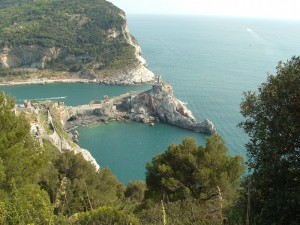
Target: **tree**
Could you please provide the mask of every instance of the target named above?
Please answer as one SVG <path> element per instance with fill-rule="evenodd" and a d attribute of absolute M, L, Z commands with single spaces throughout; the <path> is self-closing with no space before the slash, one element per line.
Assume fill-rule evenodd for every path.
<path fill-rule="evenodd" d="M 185 199 L 190 197 L 202 200 L 209 200 L 219 195 L 221 191 L 224 200 L 228 203 L 235 198 L 237 188 L 239 187 L 240 178 L 244 170 L 241 156 L 229 156 L 226 154 L 227 150 L 221 137 L 216 135 L 207 138 L 206 146 L 197 146 L 193 138 L 185 138 L 180 145 L 173 144 L 169 146 L 167 151 L 153 158 L 152 162 L 147 164 L 146 182 L 148 190 L 145 195 L 149 198 L 153 198 L 160 201 L 161 199 L 166 198 L 172 201 Z"/>
<path fill-rule="evenodd" d="M 21 115 L 17 116 L 14 111 L 15 103 L 14 98 L 6 97 L 4 93 L 0 93 L 0 200 L 0 224 L 26 224 L 30 223 L 43 224 L 53 224 L 53 210 L 47 193 L 39 188 L 37 184 L 44 169 L 44 165 L 48 163 L 47 158 L 42 148 L 35 141 L 30 134 L 28 121 Z"/>
<path fill-rule="evenodd" d="M 280 62 L 277 67 L 277 75 L 268 75 L 267 82 L 262 84 L 258 89 L 258 93 L 250 92 L 244 93 L 245 97 L 241 105 L 241 112 L 245 119 L 240 125 L 249 136 L 250 140 L 246 146 L 248 154 L 248 166 L 251 174 L 248 178 L 248 185 L 246 188 L 250 198 L 250 218 L 256 221 L 256 224 L 297 224 L 300 220 L 300 113 L 300 57 L 294 57 L 285 63 Z"/>
<path fill-rule="evenodd" d="M 131 181 L 133 182 L 129 182 L 126 188 L 125 193 L 125 197 L 133 202 L 142 202 L 142 201 L 144 198 L 144 194 L 146 187 L 146 185 L 144 181 Z"/>
<path fill-rule="evenodd" d="M 48 191 L 55 209 L 55 213 L 70 216 L 78 212 L 83 212 L 91 210 L 104 205 L 108 205 L 115 203 L 119 200 L 118 196 L 119 186 L 120 184 L 116 177 L 107 169 L 101 169 L 97 171 L 91 162 L 86 161 L 81 154 L 76 154 L 70 150 L 57 154 L 53 161 L 53 168 L 56 172 L 50 173 L 51 177 L 50 178 L 45 176 L 41 182 L 41 186 Z"/>
<path fill-rule="evenodd" d="M 42 149 L 34 140 L 30 134 L 30 127 L 28 122 L 22 115 L 16 116 L 14 112 L 15 102 L 13 98 L 6 97 L 4 93 L 0 93 L 0 178 L 3 181 L 0 183 L 0 187 L 8 191 L 12 187 L 13 183 L 18 187 L 27 184 L 37 182 L 39 178 L 40 174 L 43 170 L 46 159 Z"/>
<path fill-rule="evenodd" d="M 48 194 L 44 191 L 40 189 L 39 185 L 27 185 L 23 187 L 13 190 L 9 197 L 5 207 L 7 211 L 5 221 L 4 219 L 5 224 L 46 224 L 44 225 L 54 224 L 53 208 L 50 202 Z"/>

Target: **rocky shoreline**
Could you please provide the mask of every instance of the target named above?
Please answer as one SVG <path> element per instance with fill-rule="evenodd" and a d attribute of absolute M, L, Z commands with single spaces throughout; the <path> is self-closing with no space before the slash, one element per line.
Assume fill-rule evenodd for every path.
<path fill-rule="evenodd" d="M 23 105 L 16 105 L 16 113 L 23 113 L 33 115 L 28 118 L 35 118 L 31 123 L 31 132 L 42 146 L 44 138 L 49 141 L 60 151 L 67 150 L 73 151 L 76 153 L 81 153 L 86 160 L 94 164 L 96 169 L 99 169 L 99 166 L 88 150 L 80 148 L 78 144 L 79 134 L 75 129 L 79 126 L 86 126 L 99 123 L 108 123 L 111 121 L 133 121 L 140 122 L 152 125 L 159 122 L 166 123 L 186 129 L 209 134 L 212 134 L 217 132 L 213 123 L 207 119 L 202 122 L 197 122 L 192 113 L 186 106 L 186 105 L 175 97 L 171 86 L 165 82 L 158 82 L 153 84 L 151 89 L 147 91 L 129 92 L 116 97 L 110 98 L 106 96 L 100 101 L 93 101 L 86 105 L 72 106 L 67 106 L 61 102 L 54 102 L 49 100 L 36 102 L 25 101 Z"/>
<path fill-rule="evenodd" d="M 0 86 L 5 86 L 26 85 L 41 84 L 41 85 L 45 84 L 60 83 L 80 83 L 89 84 L 93 83 L 93 84 L 116 85 L 133 85 L 152 84 L 157 79 L 156 75 L 142 64 L 141 64 L 133 68 L 118 73 L 113 76 L 104 77 L 104 78 L 91 79 L 83 78 L 79 78 L 80 76 L 73 78 L 58 78 L 60 79 L 54 78 L 30 78 L 25 80 L 19 79 L 21 80 L 5 81 L 0 82 Z"/>
<path fill-rule="evenodd" d="M 153 84 L 152 89 L 142 92 L 130 92 L 110 99 L 106 95 L 102 101 L 92 102 L 87 105 L 82 105 L 74 107 L 66 106 L 69 117 L 65 119 L 65 128 L 69 130 L 77 127 L 78 126 L 84 126 L 101 122 L 107 123 L 115 120 L 119 121 L 126 120 L 153 124 L 157 122 L 161 122 L 166 123 L 183 128 L 199 132 L 210 134 L 217 133 L 213 123 L 207 119 L 200 123 L 196 121 L 190 110 L 188 110 L 184 103 L 177 99 L 173 94 L 172 88 L 168 83 L 163 82 L 159 83 Z"/>

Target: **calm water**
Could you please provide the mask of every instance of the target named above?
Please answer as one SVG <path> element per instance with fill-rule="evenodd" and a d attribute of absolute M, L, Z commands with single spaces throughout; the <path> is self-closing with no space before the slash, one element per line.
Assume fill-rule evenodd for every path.
<path fill-rule="evenodd" d="M 41 100 L 48 99 L 56 101 L 60 101 L 64 102 L 68 105 L 75 106 L 73 105 L 86 104 L 93 100 L 102 100 L 104 95 L 111 96 L 109 97 L 117 96 L 121 94 L 129 91 L 142 90 L 148 90 L 151 86 L 148 85 L 144 86 L 109 86 L 94 84 L 82 84 L 78 83 L 70 84 L 63 84 L 58 83 L 54 84 L 40 85 L 42 84 L 32 85 L 17 86 L 7 87 L 1 87 L 0 85 L 0 90 L 3 90 L 11 96 L 17 96 L 17 103 L 23 103 L 27 99 L 34 99 Z"/>
<path fill-rule="evenodd" d="M 294 55 L 300 55 L 300 22 L 245 19 L 193 17 L 135 16 L 129 16 L 129 27 L 131 32 L 140 43 L 149 68 L 172 84 L 176 97 L 186 102 L 198 120 L 208 118 L 214 122 L 219 132 L 226 141 L 230 154 L 240 154 L 245 156 L 244 144 L 248 141 L 246 135 L 236 126 L 242 119 L 239 113 L 239 107 L 242 97 L 242 92 L 248 90 L 256 90 L 259 84 L 265 81 L 267 73 L 274 73 L 277 62 L 281 60 L 285 61 Z M 204 135 L 161 124 L 152 127 L 136 123 L 112 123 L 108 125 L 79 129 L 81 146 L 90 150 L 100 165 L 110 167 L 120 180 L 126 183 L 130 180 L 144 179 L 145 163 L 150 161 L 153 156 L 165 150 L 170 143 L 178 143 L 186 136 L 194 136 L 199 144 L 204 144 Z M 100 99 L 105 95 L 113 96 L 134 89 L 144 89 L 148 87 L 108 87 L 96 85 L 70 84 L 55 84 L 4 88 L 9 92 L 21 99 L 31 98 L 66 97 L 63 101 L 72 105 L 85 103 L 93 99 Z"/>

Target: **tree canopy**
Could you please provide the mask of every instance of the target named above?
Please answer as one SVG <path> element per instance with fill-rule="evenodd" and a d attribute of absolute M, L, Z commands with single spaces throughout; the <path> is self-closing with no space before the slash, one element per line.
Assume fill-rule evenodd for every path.
<path fill-rule="evenodd" d="M 259 87 L 258 93 L 250 92 L 245 93 L 245 97 L 241 105 L 241 112 L 245 119 L 240 125 L 250 137 L 250 141 L 246 146 L 249 158 L 248 165 L 251 174 L 248 178 L 249 197 L 251 200 L 251 207 L 250 218 L 260 224 L 297 224 L 300 220 L 300 118 L 300 57 L 294 57 L 285 63 L 280 62 L 277 67 L 277 71 L 276 75 L 269 75 L 266 82 Z"/>
<path fill-rule="evenodd" d="M 0 182 L 0 224 L 26 224 L 30 223 L 43 224 L 53 224 L 53 218 L 52 207 L 48 195 L 45 191 L 41 190 L 37 183 L 44 170 L 44 166 L 47 162 L 47 158 L 42 148 L 38 145 L 30 134 L 28 122 L 23 115 L 16 116 L 14 111 L 15 103 L 14 99 L 7 97 L 4 93 L 0 93 Z"/>
<path fill-rule="evenodd" d="M 22 115 L 16 116 L 14 111 L 15 103 L 14 99 L 7 97 L 4 93 L 0 93 L 0 172 L 0 178 L 2 181 L 0 184 L 0 188 L 7 190 L 11 190 L 12 186 L 20 187 L 28 183 L 37 182 L 42 171 L 43 165 L 45 161 L 44 154 L 41 147 L 36 143 L 30 133 L 30 129 L 28 121 Z"/>
<path fill-rule="evenodd" d="M 147 196 L 161 199 L 166 198 L 170 200 L 174 200 L 185 199 L 189 197 L 200 199 L 209 199 L 217 195 L 219 186 L 224 196 L 229 199 L 233 197 L 232 195 L 239 186 L 240 178 L 243 172 L 243 159 L 239 156 L 230 156 L 226 154 L 227 150 L 221 137 L 216 134 L 208 138 L 205 146 L 197 146 L 194 139 L 190 138 L 184 139 L 181 145 L 174 144 L 169 146 L 167 151 L 153 158 L 152 162 L 147 164 L 146 182 L 148 187 Z"/>

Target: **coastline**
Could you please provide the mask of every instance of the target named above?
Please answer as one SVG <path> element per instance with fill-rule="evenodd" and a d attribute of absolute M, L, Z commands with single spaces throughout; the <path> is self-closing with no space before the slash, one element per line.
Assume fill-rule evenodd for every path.
<path fill-rule="evenodd" d="M 76 141 L 65 138 L 71 134 L 73 129 L 79 126 L 89 125 L 101 122 L 106 123 L 113 121 L 133 121 L 145 123 L 152 125 L 158 122 L 166 123 L 171 125 L 198 132 L 210 134 L 217 133 L 213 123 L 206 119 L 201 122 L 197 122 L 191 112 L 182 101 L 178 100 L 173 94 L 172 86 L 161 79 L 145 67 L 142 66 L 131 71 L 131 73 L 124 73 L 104 79 L 92 79 L 66 77 L 49 79 L 45 78 L 32 78 L 25 80 L 21 80 L 9 81 L 0 83 L 0 86 L 31 85 L 40 84 L 38 85 L 58 83 L 76 83 L 108 85 L 133 85 L 152 84 L 152 89 L 142 92 L 130 92 L 122 94 L 113 98 L 104 99 L 100 102 L 98 101 L 84 105 L 70 107 L 53 102 L 56 112 L 60 115 L 57 121 L 60 121 L 64 131 L 68 133 L 64 138 L 60 135 L 55 131 L 58 134 L 48 135 L 43 132 L 43 136 L 62 151 L 62 146 L 66 149 L 82 154 L 85 159 L 95 165 L 96 170 L 100 167 L 89 151 L 80 147 Z M 137 82 L 145 73 L 147 78 L 147 82 Z M 33 127 L 39 127 L 39 130 L 43 130 L 43 124 L 32 123 Z M 29 106 L 29 111 L 35 111 L 40 107 L 36 104 L 33 110 Z M 21 111 L 25 109 L 20 108 Z"/>
<path fill-rule="evenodd" d="M 98 83 L 93 80 L 76 78 L 62 79 L 53 79 L 41 78 L 37 78 L 35 79 L 29 79 L 22 81 L 8 81 L 0 83 L 0 86 L 8 86 L 27 85 L 32 85 L 39 84 L 43 85 L 43 84 L 62 83 Z"/>
<path fill-rule="evenodd" d="M 43 138 L 49 141 L 60 151 L 70 150 L 76 153 L 81 153 L 85 159 L 95 165 L 95 169 L 99 169 L 99 165 L 89 151 L 80 147 L 78 143 L 79 134 L 76 130 L 77 127 L 101 123 L 108 123 L 112 121 L 128 121 L 145 123 L 152 126 L 156 123 L 165 123 L 185 129 L 208 134 L 213 134 L 217 132 L 213 123 L 207 119 L 201 122 L 197 122 L 191 111 L 187 108 L 185 104 L 174 96 L 171 85 L 163 81 L 152 84 L 152 88 L 146 91 L 131 91 L 112 98 L 104 96 L 103 100 L 93 101 L 85 105 L 67 106 L 62 102 L 58 102 L 47 100 L 30 102 L 30 100 L 26 101 L 22 104 L 16 106 L 16 112 L 28 114 L 31 121 L 31 130 L 34 137 L 41 143 Z M 71 82 L 80 82 L 83 80 L 75 79 Z"/>
<path fill-rule="evenodd" d="M 93 84 L 116 85 L 121 85 L 128 86 L 135 85 L 152 84 L 156 81 L 157 77 L 155 74 L 143 65 L 138 65 L 140 66 L 134 68 L 127 71 L 123 71 L 111 76 L 95 78 L 93 79 L 81 78 L 77 75 L 72 77 L 70 74 L 63 74 L 58 78 L 50 78 L 52 77 L 47 78 L 43 77 L 39 78 L 17 79 L 10 81 L 4 81 L 0 82 L 0 86 L 7 86 L 26 85 L 30 85 L 41 84 L 39 85 L 58 83 L 76 83 Z"/>
<path fill-rule="evenodd" d="M 156 123 L 164 123 L 201 133 L 212 134 L 216 133 L 217 131 L 213 123 L 207 119 L 201 122 L 197 122 L 191 111 L 187 108 L 185 104 L 174 96 L 171 85 L 164 82 L 153 84 L 151 89 L 146 91 L 136 91 L 128 92 L 112 98 L 106 97 L 100 101 L 93 101 L 88 104 L 75 106 L 65 106 L 64 111 L 66 109 L 68 117 L 64 118 L 65 130 L 71 130 L 79 126 L 86 126 L 102 122 L 107 124 L 111 121 L 133 121 L 153 125 Z"/>

